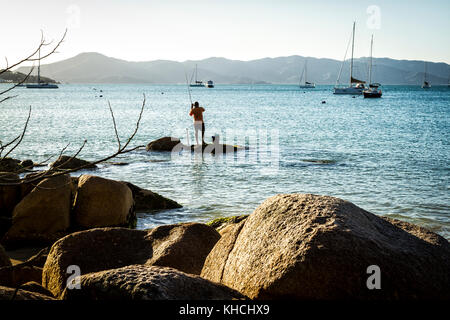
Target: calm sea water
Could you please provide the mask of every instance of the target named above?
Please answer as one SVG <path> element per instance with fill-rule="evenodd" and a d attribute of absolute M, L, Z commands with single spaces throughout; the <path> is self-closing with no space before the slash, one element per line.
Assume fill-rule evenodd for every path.
<path fill-rule="evenodd" d="M 358 97 L 332 95 L 331 86 L 323 86 L 307 91 L 288 85 L 217 85 L 215 89 L 192 88 L 192 98 L 205 107 L 206 141 L 215 133 L 229 142 L 248 145 L 251 149 L 227 156 L 151 153 L 140 150 L 121 156 L 113 161 L 128 162 L 125 166 L 106 164 L 92 174 L 119 180 L 126 180 L 182 203 L 183 208 L 139 215 L 138 228 L 185 221 L 206 221 L 218 217 L 251 213 L 265 198 L 280 193 L 310 193 L 336 196 L 350 201 L 375 214 L 393 217 L 422 225 L 450 239 L 450 88 L 437 86 L 425 91 L 419 87 L 385 86 L 383 98 L 371 100 Z M 134 130 L 144 92 L 147 98 L 146 109 L 137 135 L 132 145 L 143 145 L 162 136 L 174 136 L 186 141 L 186 133 L 193 142 L 192 121 L 188 115 L 190 104 L 186 85 L 96 85 L 61 85 L 59 90 L 37 90 L 18 88 L 13 91 L 17 97 L 0 104 L 0 139 L 5 142 L 19 134 L 27 115 L 27 107 L 32 105 L 32 115 L 25 139 L 12 156 L 21 159 L 29 158 L 37 162 L 56 154 L 70 142 L 67 153 L 75 152 L 86 138 L 88 143 L 79 157 L 88 160 L 95 160 L 116 151 L 117 147 L 107 101 L 111 102 L 122 141 Z"/>

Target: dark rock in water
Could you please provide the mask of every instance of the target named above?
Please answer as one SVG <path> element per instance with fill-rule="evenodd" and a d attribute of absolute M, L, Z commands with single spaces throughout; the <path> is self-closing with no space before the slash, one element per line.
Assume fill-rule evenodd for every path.
<path fill-rule="evenodd" d="M 10 288 L 2 286 L 0 286 L 0 300 L 5 300 L 9 301 L 14 300 L 55 300 L 55 299 L 46 295 L 35 292 L 32 292 L 20 289 L 16 291 L 16 288 Z"/>
<path fill-rule="evenodd" d="M 0 245 L 0 268 L 10 266 L 12 265 L 10 259 L 6 253 L 6 252 L 3 247 L 3 246 Z"/>
<path fill-rule="evenodd" d="M 174 150 L 174 148 L 180 144 L 180 139 L 172 137 L 164 137 L 159 139 L 158 139 L 151 142 L 147 144 L 146 149 L 148 151 L 166 151 L 170 152 Z"/>
<path fill-rule="evenodd" d="M 11 218 L 15 206 L 20 202 L 21 198 L 21 185 L 12 185 L 10 186 L 0 186 L 0 217 Z M 0 183 L 12 183 L 17 182 L 21 179 L 18 174 L 6 172 L 0 172 Z"/>
<path fill-rule="evenodd" d="M 245 148 L 240 146 L 234 145 L 220 144 L 218 143 L 210 144 L 205 143 L 201 145 L 191 145 L 191 150 L 192 152 L 196 152 L 209 153 L 218 155 L 219 154 L 236 152 L 240 150 L 244 150 Z"/>
<path fill-rule="evenodd" d="M 233 290 L 222 285 L 211 282 L 195 275 L 191 275 L 172 268 L 141 265 L 131 265 L 125 267 L 82 275 L 80 279 L 80 289 L 66 289 L 62 295 L 62 300 L 177 300 L 227 300 L 246 299 L 243 295 Z"/>
<path fill-rule="evenodd" d="M 225 153 L 235 152 L 240 150 L 244 150 L 245 148 L 240 146 L 232 145 L 221 144 L 216 141 L 212 144 L 205 143 L 197 145 L 184 145 L 178 138 L 168 137 L 164 137 L 157 140 L 150 142 L 146 147 L 146 151 L 160 151 L 179 152 L 185 150 L 190 150 L 191 152 L 202 153 L 220 154 Z"/>
<path fill-rule="evenodd" d="M 52 168 L 63 169 L 76 169 L 82 167 L 84 168 L 82 169 L 94 169 L 98 167 L 96 165 L 84 160 L 76 158 L 71 159 L 71 157 L 69 156 L 64 156 L 64 155 L 59 157 L 56 161 L 50 164 L 51 169 Z"/>
<path fill-rule="evenodd" d="M 28 160 L 24 160 L 20 162 L 20 165 L 24 168 L 28 169 L 32 169 L 34 166 L 34 164 L 32 160 L 26 159 Z"/>
<path fill-rule="evenodd" d="M 289 194 L 271 197 L 262 203 L 249 217 L 222 236 L 206 259 L 201 276 L 212 281 L 221 283 L 240 292 L 253 299 L 345 299 L 368 300 L 430 299 L 450 299 L 450 244 L 442 237 L 423 228 L 407 223 L 379 217 L 364 210 L 349 202 L 333 197 L 304 194 Z M 381 289 L 376 289 L 380 283 Z"/>
<path fill-rule="evenodd" d="M 122 267 L 128 265 L 139 264 L 154 265 L 172 267 L 184 272 L 195 274 L 199 274 L 207 255 L 219 239 L 221 237 L 216 230 L 206 225 L 197 223 L 180 224 L 160 226 L 150 230 L 135 230 L 123 228 L 101 228 L 73 233 L 57 241 L 52 247 L 45 264 L 43 271 L 43 285 L 57 297 L 61 295 L 65 287 L 68 276 L 67 267 L 71 265 L 78 265 L 83 274 Z"/>
<path fill-rule="evenodd" d="M 16 172 L 21 170 L 22 168 L 21 164 L 19 163 L 22 161 L 15 159 L 10 158 L 6 158 L 4 159 L 0 159 L 0 172 Z"/>
<path fill-rule="evenodd" d="M 129 182 L 121 181 L 131 189 L 135 203 L 135 211 L 139 213 L 140 212 L 146 212 L 156 210 L 181 208 L 182 206 L 176 202 L 170 199 L 164 197 L 160 195 L 149 190 L 143 189 Z"/>

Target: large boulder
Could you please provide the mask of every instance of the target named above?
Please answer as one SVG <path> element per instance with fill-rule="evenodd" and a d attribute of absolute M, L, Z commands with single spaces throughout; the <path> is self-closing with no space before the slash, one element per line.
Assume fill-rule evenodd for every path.
<path fill-rule="evenodd" d="M 211 282 L 195 275 L 190 275 L 172 268 L 141 265 L 131 265 L 125 267 L 88 274 L 81 276 L 79 289 L 65 289 L 61 299 L 68 300 L 224 300 L 245 299 L 245 297 L 239 293 L 222 285 Z"/>
<path fill-rule="evenodd" d="M 212 228 L 206 225 L 197 223 L 190 223 L 186 224 L 167 225 L 148 230 L 135 230 L 123 228 L 101 228 L 88 230 L 71 234 L 56 242 L 52 247 L 45 263 L 43 273 L 43 285 L 57 297 L 63 292 L 68 278 L 67 269 L 70 265 L 78 265 L 82 274 L 117 268 L 134 264 L 140 264 L 164 266 L 172 267 L 185 272 L 195 274 L 200 274 L 204 262 L 209 252 L 220 238 L 219 234 Z"/>
<path fill-rule="evenodd" d="M 78 180 L 78 187 L 75 199 L 74 212 L 73 211 L 75 224 L 79 227 L 88 228 L 119 226 L 128 226 L 135 222 L 134 202 L 131 190 L 127 186 L 120 182 L 95 176 L 87 175 L 81 175 Z"/>
<path fill-rule="evenodd" d="M 55 299 L 47 295 L 36 292 L 32 292 L 20 289 L 16 291 L 16 288 L 12 288 L 1 286 L 0 287 L 0 300 L 6 301 L 17 300 L 55 300 Z"/>
<path fill-rule="evenodd" d="M 6 253 L 5 249 L 0 244 L 0 268 L 10 266 L 12 265 L 9 257 Z"/>
<path fill-rule="evenodd" d="M 0 185 L 0 217 L 4 217 L 11 218 L 14 207 L 20 202 L 21 198 L 21 189 L 20 185 Z M 18 182 L 20 179 L 19 175 L 15 173 L 0 172 L 0 184 L 13 183 Z"/>
<path fill-rule="evenodd" d="M 420 227 L 404 222 L 381 218 L 364 210 L 349 202 L 334 197 L 298 194 L 274 196 L 266 200 L 245 220 L 223 235 L 206 259 L 201 276 L 212 281 L 221 283 L 242 293 L 253 299 L 381 299 L 385 300 L 406 299 L 450 299 L 450 246 L 448 241 L 438 235 Z M 381 282 L 381 290 L 376 289 Z"/>
<path fill-rule="evenodd" d="M 57 160 L 50 164 L 50 167 L 54 169 L 76 169 L 80 168 L 85 169 L 93 169 L 97 168 L 97 166 L 88 161 L 81 159 L 77 158 L 73 158 L 69 156 L 61 155 Z"/>
<path fill-rule="evenodd" d="M 70 215 L 72 188 L 71 180 L 69 175 L 61 175 L 47 178 L 38 183 L 31 192 L 16 205 L 13 212 L 12 225 L 2 240 L 5 244 L 28 243 L 35 243 L 39 242 L 46 243 L 50 243 L 64 235 L 70 224 Z"/>
<path fill-rule="evenodd" d="M 181 143 L 180 139 L 172 137 L 165 137 L 158 139 L 151 142 L 147 144 L 146 149 L 148 151 L 166 151 L 171 152 L 177 145 Z"/>
<path fill-rule="evenodd" d="M 182 206 L 176 202 L 170 199 L 164 197 L 160 195 L 149 190 L 143 189 L 131 183 L 127 182 L 122 182 L 130 188 L 132 192 L 135 205 L 135 212 L 146 212 L 156 210 L 181 208 Z"/>

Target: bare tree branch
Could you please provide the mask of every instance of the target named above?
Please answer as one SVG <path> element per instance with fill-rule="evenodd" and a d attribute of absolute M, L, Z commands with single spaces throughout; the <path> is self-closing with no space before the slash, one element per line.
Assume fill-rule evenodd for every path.
<path fill-rule="evenodd" d="M 110 104 L 110 102 L 108 99 L 108 104 L 112 119 L 116 137 L 118 144 L 118 150 L 122 149 L 121 148 L 121 144 L 117 129 L 117 128 L 113 111 Z"/>
<path fill-rule="evenodd" d="M 41 30 L 41 39 L 40 43 L 35 51 L 33 52 L 25 58 L 11 65 L 7 66 L 8 67 L 0 71 L 0 75 L 10 70 L 11 70 L 17 66 L 22 64 L 26 62 L 30 62 L 37 61 L 44 59 L 56 52 L 59 46 L 63 43 L 67 33 L 67 29 L 66 29 L 62 37 L 58 42 L 53 48 L 52 50 L 44 55 L 37 58 L 33 58 L 40 50 L 42 47 L 50 45 L 53 42 L 46 43 L 43 34 Z"/>
<path fill-rule="evenodd" d="M 20 81 L 9 88 L 1 92 L 0 91 L 0 95 L 2 95 L 10 91 L 24 83 L 29 77 L 33 71 L 34 70 L 34 66 L 33 65 L 30 69 L 30 70 L 26 76 Z M 0 101 L 0 103 L 8 99 L 12 97 L 8 97 Z"/>
<path fill-rule="evenodd" d="M 131 135 L 127 140 L 126 144 L 121 147 L 114 153 L 108 156 L 98 160 L 70 169 L 62 169 L 63 166 L 74 159 L 83 149 L 88 140 L 85 140 L 82 145 L 74 155 L 69 159 L 63 163 L 49 169 L 41 172 L 31 177 L 26 177 L 16 180 L 9 182 L 0 182 L 0 186 L 8 186 L 25 184 L 32 183 L 47 177 L 54 177 L 70 173 L 81 170 L 90 166 L 98 164 L 109 160 L 121 154 L 128 153 L 140 148 L 144 147 L 142 145 L 126 149 L 135 136 L 139 128 L 145 106 L 146 100 L 144 94 L 144 98 L 134 132 Z M 112 117 L 114 118 L 111 106 L 109 105 Z M 60 156 L 61 156 L 67 146 L 60 152 Z M 0 178 L 3 180 L 7 180 L 6 177 L 2 178 L 0 174 Z M 116 131 L 116 136 L 118 137 L 117 129 Z"/>
<path fill-rule="evenodd" d="M 22 141 L 26 131 L 31 115 L 31 107 L 30 105 L 29 110 L 27 120 L 26 120 L 24 128 L 21 135 L 19 139 L 13 147 L 8 150 L 6 154 L 2 157 L 0 161 L 3 161 Z M 13 140 L 17 140 L 17 137 L 16 139 Z M 4 150 L 3 148 L 2 150 Z"/>

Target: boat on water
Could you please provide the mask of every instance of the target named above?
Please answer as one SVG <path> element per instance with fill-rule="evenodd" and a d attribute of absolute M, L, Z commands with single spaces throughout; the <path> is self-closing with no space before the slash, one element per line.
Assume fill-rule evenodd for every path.
<path fill-rule="evenodd" d="M 53 83 L 44 83 L 40 81 L 40 49 L 39 51 L 38 68 L 37 83 L 33 84 L 34 83 L 28 84 L 26 84 L 26 88 L 35 89 L 55 89 L 59 88 L 58 85 L 57 85 Z"/>
<path fill-rule="evenodd" d="M 424 70 L 425 68 L 424 73 L 424 77 L 423 81 L 422 88 L 425 89 L 431 88 L 431 85 L 427 78 L 427 64 L 428 63 L 424 62 L 425 65 Z"/>
<path fill-rule="evenodd" d="M 192 77 L 191 76 L 191 80 L 190 87 L 204 87 L 205 85 L 202 81 L 198 80 L 197 79 L 197 73 L 198 75 L 197 69 L 197 65 L 196 63 L 194 73 Z M 192 79 L 194 76 L 195 74 L 195 81 L 196 82 L 192 83 Z"/>
<path fill-rule="evenodd" d="M 352 32 L 352 45 L 350 65 L 350 82 L 348 87 L 340 87 L 339 82 L 342 70 L 342 67 L 345 61 L 346 56 L 344 58 L 335 87 L 333 93 L 338 94 L 361 95 L 366 88 L 365 85 L 365 81 L 359 80 L 353 77 L 353 62 L 354 48 L 355 26 L 356 23 L 354 21 Z M 347 48 L 348 50 L 348 45 Z"/>
<path fill-rule="evenodd" d="M 304 68 L 303 69 L 302 73 L 300 77 L 299 88 L 306 89 L 316 88 L 315 87 L 315 83 L 309 82 L 307 80 L 307 60 L 305 60 Z M 304 81 L 302 84 L 303 74 L 304 76 Z"/>
<path fill-rule="evenodd" d="M 214 84 L 212 80 L 209 80 L 205 85 L 205 87 L 210 88 L 214 88 Z"/>
<path fill-rule="evenodd" d="M 364 98 L 381 98 L 382 94 L 382 91 L 378 88 L 382 85 L 378 83 L 372 83 L 372 60 L 373 40 L 373 36 L 372 34 L 371 41 L 370 53 L 369 70 L 369 88 L 363 91 L 363 94 Z"/>

